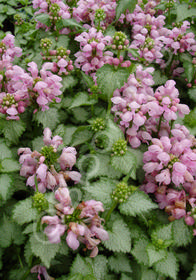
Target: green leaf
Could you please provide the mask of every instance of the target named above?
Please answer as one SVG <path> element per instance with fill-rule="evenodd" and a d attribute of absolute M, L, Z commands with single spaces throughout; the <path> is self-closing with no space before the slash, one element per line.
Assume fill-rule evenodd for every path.
<path fill-rule="evenodd" d="M 0 174 L 0 199 L 5 201 L 10 198 L 13 193 L 12 184 L 12 180 L 10 176 L 6 174 L 2 174 L 1 176 Z"/>
<path fill-rule="evenodd" d="M 189 84 L 194 78 L 195 67 L 194 67 L 193 63 L 188 61 L 184 61 L 183 64 L 184 72 L 185 70 L 186 77 L 188 81 Z"/>
<path fill-rule="evenodd" d="M 76 274 L 75 274 L 71 276 L 68 278 L 61 278 L 58 280 L 83 280 L 84 279 L 82 274 L 78 273 Z"/>
<path fill-rule="evenodd" d="M 191 99 L 195 102 L 196 102 L 196 87 L 192 87 L 194 88 L 190 88 L 188 91 L 188 94 Z"/>
<path fill-rule="evenodd" d="M 85 31 L 86 29 L 79 23 L 74 19 L 70 18 L 71 19 L 62 19 L 63 25 L 63 27 L 67 27 L 72 28 L 80 29 Z"/>
<path fill-rule="evenodd" d="M 150 243 L 147 247 L 146 249 L 148 256 L 149 260 L 149 264 L 151 267 L 154 263 L 159 262 L 159 261 L 165 259 L 167 255 L 167 251 L 164 249 L 157 249 L 154 245 Z"/>
<path fill-rule="evenodd" d="M 35 20 L 36 18 L 36 21 L 40 22 L 46 25 L 46 26 L 50 26 L 51 24 L 50 20 L 49 15 L 45 13 L 41 13 L 41 14 L 36 15 Z"/>
<path fill-rule="evenodd" d="M 95 278 L 95 279 L 99 280 L 103 280 L 107 278 L 106 275 L 108 269 L 107 266 L 108 261 L 106 257 L 102 255 L 98 255 L 98 256 L 95 257 L 97 258 L 92 259 L 93 266 L 93 270 Z"/>
<path fill-rule="evenodd" d="M 178 220 L 174 220 L 176 221 L 172 222 L 173 241 L 173 245 L 176 246 L 186 246 L 192 241 L 193 237 L 193 233 L 191 228 L 185 224 L 184 219 L 180 219 Z"/>
<path fill-rule="evenodd" d="M 147 239 L 138 239 L 140 240 L 136 240 L 136 241 L 133 248 L 131 252 L 132 254 L 135 258 L 139 264 L 143 264 L 147 266 L 149 265 L 148 255 L 146 249 L 149 243 L 149 240 Z"/>
<path fill-rule="evenodd" d="M 125 203 L 120 204 L 119 209 L 122 214 L 133 216 L 145 214 L 151 210 L 158 208 L 157 204 L 153 203 L 151 199 L 148 196 L 148 195 L 141 191 L 135 191 L 128 199 Z"/>
<path fill-rule="evenodd" d="M 43 137 L 44 136 L 41 136 L 34 138 L 32 142 L 33 150 L 40 151 L 42 150 L 40 149 L 44 146 Z M 54 135 L 56 135 L 55 133 Z"/>
<path fill-rule="evenodd" d="M 70 75 L 66 76 L 63 76 L 62 79 L 61 84 L 62 82 L 63 87 L 61 89 L 62 93 L 63 92 L 67 89 L 74 87 L 77 83 L 77 79 L 74 77 Z"/>
<path fill-rule="evenodd" d="M 4 248 L 9 247 L 12 243 L 12 242 L 16 244 L 16 245 L 20 245 L 22 244 L 24 240 L 24 236 L 22 234 L 20 226 L 16 224 L 12 221 L 10 221 L 9 217 L 5 216 L 3 218 L 3 223 L 1 220 L 0 231 L 0 246 Z"/>
<path fill-rule="evenodd" d="M 109 118 L 107 121 L 105 130 L 97 132 L 94 136 L 93 139 L 92 144 L 94 148 L 95 149 L 101 153 L 103 153 L 103 149 L 104 147 L 104 153 L 108 152 L 112 153 L 112 147 L 115 142 L 120 139 L 123 139 L 124 137 L 122 130 L 111 120 Z M 103 148 L 98 147 L 100 146 L 96 143 L 101 143 L 103 147 Z"/>
<path fill-rule="evenodd" d="M 194 264 L 193 269 L 190 275 L 187 279 L 188 280 L 195 280 L 196 278 L 196 264 Z"/>
<path fill-rule="evenodd" d="M 113 222 L 112 228 L 111 230 L 107 230 L 109 235 L 109 240 L 103 242 L 104 246 L 108 249 L 114 252 L 119 252 L 126 253 L 131 251 L 131 235 L 126 223 L 121 219 L 119 218 Z"/>
<path fill-rule="evenodd" d="M 177 259 L 174 254 L 173 252 L 168 252 L 167 257 L 163 260 L 159 262 L 154 265 L 155 271 L 157 271 L 157 273 L 160 273 L 166 276 L 170 277 L 175 280 L 177 279 L 178 265 Z"/>
<path fill-rule="evenodd" d="M 6 158 L 11 158 L 12 156 L 11 150 L 5 145 L 7 144 L 1 143 L 0 144 L 0 160 L 2 160 Z"/>
<path fill-rule="evenodd" d="M 97 100 L 90 98 L 89 94 L 85 92 L 79 92 L 73 99 L 73 100 L 69 109 L 70 109 L 81 106 L 88 106 L 93 105 L 98 102 L 97 101 Z"/>
<path fill-rule="evenodd" d="M 35 120 L 39 123 L 43 125 L 43 128 L 49 127 L 52 131 L 59 123 L 60 122 L 59 118 L 60 116 L 58 110 L 55 108 L 49 108 L 49 110 L 44 111 L 40 111 L 36 113 L 33 117 L 33 120 Z"/>
<path fill-rule="evenodd" d="M 27 263 L 28 264 L 30 264 L 30 262 L 32 258 L 33 254 L 31 249 L 31 245 L 29 241 L 25 244 L 24 252 L 24 256 Z"/>
<path fill-rule="evenodd" d="M 62 47 L 61 46 L 65 48 L 68 48 L 70 40 L 70 39 L 69 37 L 64 35 L 60 35 L 59 37 L 58 35 L 58 41 L 56 42 L 56 46 L 58 47 Z M 63 76 L 62 79 L 70 78 L 70 77 L 74 79 L 73 76 L 69 75 L 67 76 Z"/>
<path fill-rule="evenodd" d="M 183 3 L 184 4 L 177 5 L 177 11 L 176 9 L 177 17 L 176 21 L 179 22 L 184 20 L 188 18 L 190 18 L 196 15 L 196 8 L 192 7 L 193 8 L 189 8 L 189 4 Z"/>
<path fill-rule="evenodd" d="M 8 5 L 7 15 L 14 15 L 16 12 L 16 10 L 9 6 Z"/>
<path fill-rule="evenodd" d="M 71 274 L 76 275 L 74 274 L 81 273 L 82 275 L 83 276 L 87 276 L 85 275 L 91 274 L 93 273 L 93 269 L 92 265 L 91 260 L 90 260 L 83 258 L 78 254 L 77 254 L 76 258 L 75 258 L 71 268 Z"/>
<path fill-rule="evenodd" d="M 96 74 L 97 78 L 97 82 L 98 86 L 102 92 L 102 94 L 108 97 L 108 100 L 110 100 L 113 94 L 114 90 L 115 90 L 118 88 L 120 89 L 124 84 L 127 80 L 130 74 L 129 69 L 125 68 L 119 68 L 116 70 L 114 66 L 107 64 L 106 64 L 99 69 L 98 69 Z"/>
<path fill-rule="evenodd" d="M 131 53 L 132 56 L 136 58 L 139 58 L 140 56 L 138 52 L 138 49 L 130 48 L 128 48 L 128 52 Z"/>
<path fill-rule="evenodd" d="M 111 178 L 117 178 L 121 177 L 122 174 L 118 171 L 114 170 L 110 164 L 110 157 L 109 155 L 101 154 L 97 154 L 99 153 L 95 154 L 84 155 L 79 159 L 78 164 L 80 171 L 88 180 L 95 178 L 101 177 L 103 176 Z"/>
<path fill-rule="evenodd" d="M 133 280 L 133 278 L 129 276 L 125 275 L 127 274 L 122 273 L 121 276 L 120 280 Z"/>
<path fill-rule="evenodd" d="M 23 234 L 28 234 L 33 232 L 34 228 L 34 224 L 33 223 L 29 223 L 31 224 L 28 224 L 23 232 Z"/>
<path fill-rule="evenodd" d="M 164 83 L 168 80 L 167 76 L 164 75 L 160 72 L 162 71 L 156 70 L 155 70 L 153 74 L 154 86 L 156 86 L 166 84 Z"/>
<path fill-rule="evenodd" d="M 82 71 L 81 70 L 81 74 L 83 79 L 86 83 L 89 88 L 90 88 L 95 85 L 95 83 L 92 77 L 87 75 Z"/>
<path fill-rule="evenodd" d="M 84 143 L 89 141 L 92 138 L 93 134 L 93 133 L 88 126 L 80 126 L 74 133 L 72 136 L 71 146 L 72 144 L 72 146 L 76 146 Z"/>
<path fill-rule="evenodd" d="M 63 143 L 66 145 L 70 145 L 72 137 L 72 136 L 77 129 L 77 127 L 75 126 L 65 126 L 62 124 L 60 124 L 60 126 L 59 124 L 54 132 L 54 135 L 58 135 L 63 138 Z"/>
<path fill-rule="evenodd" d="M 136 179 L 136 170 L 137 160 L 134 154 L 129 151 L 126 151 L 125 155 L 121 156 L 112 156 L 111 160 L 111 164 L 113 167 L 115 169 L 121 172 L 126 175 L 130 173 L 131 172 L 131 178 Z M 132 170 L 132 172 L 130 171 Z"/>
<path fill-rule="evenodd" d="M 126 272 L 132 272 L 131 266 L 130 264 L 130 260 L 128 256 L 124 254 L 117 254 L 116 256 L 112 256 L 108 258 L 108 262 L 110 269 L 111 270 L 115 272 L 115 273 Z"/>
<path fill-rule="evenodd" d="M 1 165 L 1 172 L 3 173 L 7 173 L 14 172 L 20 170 L 20 166 L 18 162 L 12 159 L 4 159 L 1 163 L 2 167 Z"/>
<path fill-rule="evenodd" d="M 19 138 L 25 130 L 25 125 L 21 120 L 17 121 L 10 120 L 8 121 L 4 120 L 4 123 L 2 131 L 6 139 L 7 139 L 12 143 L 17 144 L 19 140 Z"/>
<path fill-rule="evenodd" d="M 13 218 L 18 224 L 22 225 L 25 223 L 27 223 L 36 220 L 38 215 L 37 210 L 34 208 L 32 208 L 32 201 L 31 197 L 17 203 L 14 209 L 13 214 Z"/>
<path fill-rule="evenodd" d="M 72 109 L 73 116 L 75 120 L 73 121 L 76 121 L 78 123 L 82 123 L 86 122 L 89 118 L 90 115 L 86 108 L 81 107 L 77 107 Z"/>
<path fill-rule="evenodd" d="M 151 269 L 149 269 L 145 267 L 142 266 L 141 276 L 140 280 L 161 280 L 161 278 L 158 278 L 156 273 Z"/>
<path fill-rule="evenodd" d="M 40 232 L 35 232 L 31 235 L 30 239 L 31 249 L 34 255 L 40 258 L 43 263 L 46 267 L 49 267 L 50 265 L 51 260 L 54 258 L 59 249 L 59 244 L 53 244 L 48 241 L 48 239 L 44 233 Z"/>
<path fill-rule="evenodd" d="M 112 203 L 112 199 L 111 196 L 112 192 L 115 188 L 117 183 L 117 181 L 106 178 L 102 178 L 94 183 L 93 183 L 89 186 L 85 187 L 84 190 L 91 194 L 92 198 L 96 200 L 101 201 L 104 205 L 106 207 L 110 207 Z"/>
<path fill-rule="evenodd" d="M 119 19 L 120 15 L 122 14 L 128 9 L 131 14 L 133 12 L 138 1 L 136 0 L 119 0 L 118 3 L 116 10 L 116 20 Z"/>
<path fill-rule="evenodd" d="M 173 242 L 172 229 L 172 223 L 170 223 L 166 225 L 162 225 L 157 228 L 153 231 L 151 235 L 152 239 L 156 240 L 160 239 L 164 241 L 172 240 Z"/>

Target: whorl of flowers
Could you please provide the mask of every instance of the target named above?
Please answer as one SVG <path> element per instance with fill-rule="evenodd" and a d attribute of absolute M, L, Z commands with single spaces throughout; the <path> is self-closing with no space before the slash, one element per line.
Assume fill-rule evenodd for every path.
<path fill-rule="evenodd" d="M 89 32 L 84 32 L 75 38 L 75 40 L 79 42 L 81 51 L 77 52 L 75 55 L 77 58 L 75 62 L 75 66 L 82 69 L 86 74 L 91 73 L 92 73 L 103 66 L 110 59 L 113 54 L 109 51 L 105 51 L 105 47 L 111 43 L 112 38 L 109 36 L 104 36 L 101 31 L 97 32 L 96 28 L 91 28 L 87 31 Z"/>
<path fill-rule="evenodd" d="M 165 210 L 170 215 L 169 219 L 172 220 L 184 217 L 187 224 L 194 224 L 195 205 L 196 189 L 195 183 L 196 169 L 196 157 L 195 146 L 196 142 L 194 136 L 190 135 L 189 131 L 183 126 L 177 124 L 174 129 L 171 130 L 171 139 L 167 136 L 163 136 L 159 138 L 153 138 L 147 152 L 145 152 L 143 158 L 144 164 L 143 168 L 145 172 L 145 182 L 142 187 L 143 190 L 148 193 L 154 193 L 155 196 L 160 208 Z M 193 210 L 187 212 L 187 206 Z"/>
<path fill-rule="evenodd" d="M 50 19 L 51 27 L 55 29 L 55 23 L 62 19 L 68 19 L 71 17 L 69 9 L 69 6 L 65 4 L 62 0 L 48 0 L 50 1 L 44 0 L 33 0 L 33 8 L 35 9 L 39 9 L 36 13 L 35 11 L 35 15 L 40 14 L 48 14 Z M 37 29 L 42 28 L 47 31 L 51 28 L 38 21 L 36 27 Z M 69 32 L 67 28 L 65 28 L 61 30 L 61 33 L 66 34 L 70 33 Z"/>
<path fill-rule="evenodd" d="M 79 0 L 77 3 L 77 7 L 75 8 L 74 6 L 73 11 L 73 16 L 78 22 L 82 21 L 87 23 L 91 23 L 92 27 L 94 24 L 96 12 L 96 11 L 102 9 L 105 13 L 105 17 L 103 22 L 102 20 L 102 26 L 106 26 L 111 23 L 114 19 L 115 17 L 115 13 L 116 7 L 117 5 L 115 0 L 111 1 L 112 0 Z"/>
<path fill-rule="evenodd" d="M 30 148 L 21 148 L 17 151 L 20 156 L 19 161 L 22 166 L 20 171 L 20 175 L 27 178 L 26 184 L 36 189 L 36 180 L 37 182 L 38 191 L 42 193 L 46 192 L 47 189 L 54 191 L 57 186 L 62 187 L 66 187 L 67 185 L 66 181 L 71 179 L 76 183 L 80 181 L 81 176 L 79 172 L 75 171 L 70 171 L 76 162 L 76 151 L 74 147 L 69 147 L 63 148 L 62 152 L 60 156 L 58 154 L 57 149 L 63 142 L 61 137 L 57 135 L 51 138 L 52 134 L 50 128 L 44 128 L 44 134 L 43 141 L 45 145 L 40 152 L 36 151 L 32 152 Z M 59 165 L 58 169 L 55 167 Z"/>
<path fill-rule="evenodd" d="M 166 125 L 169 131 L 169 121 L 177 120 L 177 111 L 180 117 L 181 117 L 189 113 L 188 105 L 180 104 L 179 96 L 179 92 L 175 87 L 175 82 L 172 80 L 168 80 L 165 85 L 157 88 L 155 94 L 150 86 L 154 83 L 151 74 L 154 68 L 148 68 L 144 71 L 141 66 L 137 67 L 136 74 L 131 74 L 126 85 L 122 89 L 114 91 L 114 97 L 111 99 L 114 104 L 112 110 L 115 114 L 116 119 L 122 129 L 126 134 L 130 144 L 134 149 L 140 146 L 141 142 L 147 143 L 151 140 L 153 132 L 159 133 L 161 125 Z"/>
<path fill-rule="evenodd" d="M 0 43 L 0 113 L 5 114 L 8 121 L 10 119 L 19 120 L 19 114 L 24 112 L 25 109 L 29 104 L 28 86 L 31 78 L 21 67 L 12 64 L 13 60 L 14 60 L 15 56 L 20 57 L 22 53 L 22 49 L 14 46 L 15 37 L 8 33 Z"/>
<path fill-rule="evenodd" d="M 54 65 L 53 63 L 45 63 L 43 64 L 39 74 L 38 68 L 35 62 L 31 62 L 27 64 L 29 65 L 28 70 L 31 74 L 32 78 L 32 82 L 30 86 L 29 87 L 29 94 L 31 98 L 31 102 L 34 103 L 36 102 L 43 112 L 44 111 L 49 108 L 49 103 L 56 101 L 58 104 L 61 100 L 58 96 L 62 94 L 62 93 L 60 89 L 62 86 L 61 82 L 62 78 L 57 75 L 55 75 L 50 71 L 53 71 Z"/>
<path fill-rule="evenodd" d="M 99 216 L 99 212 L 103 212 L 104 211 L 102 203 L 98 201 L 92 200 L 86 201 L 81 202 L 75 209 L 71 206 L 71 200 L 68 189 L 65 187 L 59 188 L 55 191 L 55 198 L 60 202 L 56 206 L 57 211 L 57 215 L 52 217 L 50 216 L 46 216 L 42 217 L 42 223 L 48 224 L 44 231 L 48 238 L 51 243 L 60 243 L 60 238 L 67 230 L 67 234 L 66 241 L 68 246 L 74 250 L 78 249 L 80 242 L 86 245 L 86 249 L 92 250 L 90 256 L 91 257 L 95 257 L 98 253 L 98 244 L 102 241 L 108 240 L 108 233 L 103 228 L 101 224 L 102 220 Z"/>

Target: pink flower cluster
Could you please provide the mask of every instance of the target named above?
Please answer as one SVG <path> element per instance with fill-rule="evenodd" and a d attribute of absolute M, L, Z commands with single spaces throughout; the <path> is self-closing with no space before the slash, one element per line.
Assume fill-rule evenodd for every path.
<path fill-rule="evenodd" d="M 28 70 L 31 73 L 32 79 L 31 85 L 29 87 L 29 94 L 31 98 L 32 103 L 36 102 L 40 108 L 44 111 L 49 108 L 48 104 L 55 101 L 55 102 L 59 103 L 61 100 L 58 96 L 62 94 L 63 93 L 59 90 L 62 86 L 61 82 L 62 78 L 57 75 L 54 75 L 51 71 L 55 70 L 54 67 L 55 67 L 53 63 L 44 63 L 41 70 L 40 71 L 40 75 L 37 66 L 35 62 L 31 62 L 27 64 L 29 65 Z"/>
<path fill-rule="evenodd" d="M 191 32 L 187 33 L 186 34 L 188 28 L 190 28 L 190 24 L 188 21 L 184 21 L 180 27 L 175 27 L 171 30 L 164 28 L 161 31 L 161 35 L 160 40 L 164 42 L 165 48 L 166 49 L 173 52 L 175 54 L 179 53 L 183 53 L 186 51 L 192 54 L 193 56 L 196 51 L 196 42 L 194 38 L 194 33 Z"/>
<path fill-rule="evenodd" d="M 74 39 L 79 42 L 81 51 L 77 52 L 75 55 L 77 58 L 75 62 L 75 66 L 82 69 L 86 74 L 94 72 L 105 64 L 112 56 L 114 54 L 108 51 L 104 51 L 106 46 L 111 44 L 112 38 L 109 36 L 104 36 L 101 31 L 97 32 L 96 28 L 91 28 L 87 31 L 89 32 L 84 32 L 79 35 Z"/>
<path fill-rule="evenodd" d="M 20 175 L 27 178 L 27 185 L 32 186 L 36 191 L 36 186 L 39 192 L 44 193 L 48 189 L 54 191 L 57 186 L 66 187 L 67 185 L 66 181 L 72 180 L 77 184 L 80 180 L 81 176 L 79 172 L 75 171 L 70 171 L 76 162 L 76 151 L 74 147 L 69 147 L 63 148 L 62 152 L 59 158 L 58 154 L 57 149 L 59 145 L 63 144 L 62 138 L 58 135 L 51 138 L 52 134 L 50 128 L 44 128 L 44 134 L 43 141 L 45 145 L 40 152 L 36 151 L 32 152 L 30 148 L 21 148 L 17 151 L 20 156 L 19 161 L 22 166 L 20 171 Z M 59 172 L 56 171 L 55 166 L 57 163 L 60 165 Z"/>
<path fill-rule="evenodd" d="M 61 19 L 69 19 L 71 16 L 69 9 L 69 6 L 65 4 L 62 0 L 48 0 L 50 1 L 44 0 L 33 0 L 33 8 L 35 9 L 39 9 L 35 14 L 35 15 L 40 14 L 48 14 L 50 19 L 51 27 L 50 27 L 38 21 L 36 27 L 37 29 L 42 28 L 46 30 L 47 31 L 52 27 L 53 28 L 55 29 L 55 23 Z M 62 34 L 68 34 L 69 32 L 70 31 L 66 28 L 63 28 L 61 31 Z"/>
<path fill-rule="evenodd" d="M 5 67 L 4 63 L 12 62 L 13 61 L 15 57 L 20 57 L 22 54 L 22 49 L 18 47 L 15 46 L 15 38 L 13 35 L 9 34 L 7 34 L 2 40 L 0 44 L 0 69 L 4 67 Z"/>
<path fill-rule="evenodd" d="M 149 63 L 155 62 L 161 64 L 163 55 L 160 50 L 162 49 L 164 45 L 160 38 L 160 33 L 165 23 L 164 20 L 165 18 L 162 14 L 157 17 L 154 16 L 152 12 L 150 15 L 147 8 L 147 13 L 145 7 L 144 10 L 137 5 L 135 10 L 133 14 L 127 14 L 127 20 L 133 24 L 133 40 L 129 48 L 137 49 L 141 57 L 145 59 Z M 130 58 L 134 59 L 132 55 L 130 53 Z M 145 5 L 147 6 L 149 4 L 149 3 Z"/>
<path fill-rule="evenodd" d="M 115 17 L 116 12 L 116 8 L 117 4 L 115 0 L 79 0 L 77 3 L 77 7 L 75 8 L 74 6 L 73 11 L 73 16 L 78 22 L 82 21 L 86 23 L 90 23 L 92 27 L 94 25 L 95 15 L 96 10 L 101 9 L 103 9 L 106 15 L 106 17 L 102 23 L 102 26 L 106 26 L 105 27 L 109 24 L 111 24 Z"/>
<path fill-rule="evenodd" d="M 7 120 L 11 119 L 18 120 L 19 118 L 19 114 L 24 112 L 25 108 L 29 105 L 29 101 L 28 88 L 30 77 L 22 68 L 12 63 L 15 57 L 20 57 L 22 53 L 22 49 L 14 46 L 15 37 L 8 33 L 0 43 L 0 113 L 7 115 Z"/>
<path fill-rule="evenodd" d="M 183 126 L 176 124 L 174 129 L 171 130 L 171 139 L 167 136 L 163 136 L 159 138 L 153 138 L 147 152 L 145 152 L 143 158 L 144 164 L 143 168 L 145 172 L 145 182 L 141 188 L 147 193 L 153 193 L 158 203 L 160 208 L 165 210 L 170 215 L 169 220 L 179 219 L 185 216 L 185 220 L 188 225 L 192 225 L 195 223 L 194 216 L 195 212 L 196 190 L 195 180 L 196 174 L 196 152 L 195 147 L 196 141 L 194 136 L 190 135 L 189 131 Z M 185 210 L 188 205 L 193 210 L 189 211 Z"/>
<path fill-rule="evenodd" d="M 13 65 L 12 62 L 15 56 L 21 56 L 21 49 L 14 46 L 14 36 L 9 34 L 1 41 L 0 46 L 0 72 L 1 70 L 0 79 L 0 113 L 5 114 L 7 119 L 19 120 L 19 114 L 23 113 L 28 106 L 33 106 L 36 108 L 34 112 L 38 111 L 37 110 L 37 106 L 43 110 L 49 109 L 49 103 L 54 102 L 60 102 L 61 100 L 58 96 L 62 94 L 60 90 L 62 86 L 61 81 L 61 77 L 54 75 L 51 71 L 55 70 L 53 63 L 44 63 L 39 73 L 37 66 L 35 62 L 30 62 L 28 65 L 28 71 L 31 73 L 28 73 L 23 69 L 17 65 Z"/>
<path fill-rule="evenodd" d="M 71 199 L 69 194 L 69 190 L 65 187 L 59 188 L 55 191 L 55 198 L 60 202 L 56 206 L 57 211 L 57 215 L 52 217 L 50 216 L 44 216 L 42 219 L 42 223 L 48 224 L 44 231 L 48 238 L 51 243 L 60 243 L 60 238 L 65 232 L 67 229 L 67 234 L 66 241 L 69 247 L 75 250 L 79 248 L 80 242 L 86 245 L 86 249 L 92 250 L 90 257 L 95 257 L 98 253 L 98 249 L 97 245 L 103 240 L 104 241 L 108 239 L 108 233 L 103 228 L 101 224 L 102 220 L 99 216 L 99 212 L 103 212 L 104 211 L 102 203 L 98 201 L 92 200 L 82 202 L 74 209 L 71 205 Z"/>
<path fill-rule="evenodd" d="M 153 72 L 153 68 L 142 69 L 142 66 L 138 66 L 135 74 L 131 74 L 126 85 L 119 90 L 117 89 L 114 93 L 114 97 L 111 99 L 114 104 L 111 111 L 114 112 L 116 121 L 118 121 L 121 128 L 126 134 L 130 144 L 134 149 L 140 146 L 141 142 L 148 143 L 151 139 L 153 133 L 159 133 L 161 127 L 161 133 L 168 133 L 164 130 L 169 131 L 169 121 L 177 119 L 177 111 L 180 117 L 189 113 L 189 109 L 187 105 L 179 104 L 180 101 L 178 97 L 179 93 L 175 86 L 175 82 L 172 80 L 168 80 L 165 85 L 158 87 L 155 93 L 155 95 L 151 87 L 154 83 L 151 74 Z"/>

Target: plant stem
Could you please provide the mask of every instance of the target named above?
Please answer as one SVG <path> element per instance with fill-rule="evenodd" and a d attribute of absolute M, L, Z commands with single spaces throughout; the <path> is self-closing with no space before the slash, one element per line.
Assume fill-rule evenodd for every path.
<path fill-rule="evenodd" d="M 159 120 L 158 128 L 157 135 L 159 134 L 162 120 L 163 118 L 163 114 L 162 114 Z"/>
<path fill-rule="evenodd" d="M 36 192 L 39 192 L 38 188 L 38 184 L 37 177 L 35 175 L 34 182 L 35 180 Z"/>
<path fill-rule="evenodd" d="M 107 222 L 109 219 L 112 213 L 118 204 L 118 202 L 114 201 L 106 216 L 105 218 L 105 222 Z"/>
<path fill-rule="evenodd" d="M 107 115 L 109 116 L 111 112 L 111 110 L 112 104 L 111 97 L 108 102 Z"/>

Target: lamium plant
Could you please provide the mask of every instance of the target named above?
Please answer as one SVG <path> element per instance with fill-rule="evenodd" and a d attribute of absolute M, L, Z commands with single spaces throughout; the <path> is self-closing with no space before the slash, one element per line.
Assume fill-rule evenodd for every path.
<path fill-rule="evenodd" d="M 196 89 L 196 5 L 194 1 L 137 0 L 41 0 L 1 0 L 0 9 L 0 114 L 0 279 L 5 280 L 141 280 L 196 280 L 196 275 Z"/>

